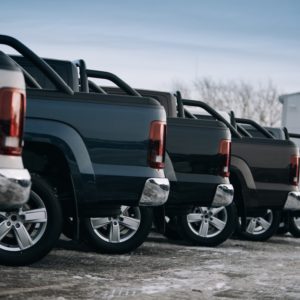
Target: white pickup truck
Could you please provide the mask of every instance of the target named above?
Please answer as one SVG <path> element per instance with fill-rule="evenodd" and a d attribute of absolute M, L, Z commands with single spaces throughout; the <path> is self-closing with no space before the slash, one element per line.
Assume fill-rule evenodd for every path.
<path fill-rule="evenodd" d="M 26 97 L 24 77 L 20 68 L 2 52 L 0 52 L 0 218 L 0 241 L 12 227 L 20 225 L 14 218 L 14 213 L 24 205 L 28 199 L 30 194 L 31 181 L 29 172 L 24 168 L 22 159 L 23 133 L 26 104 Z"/>

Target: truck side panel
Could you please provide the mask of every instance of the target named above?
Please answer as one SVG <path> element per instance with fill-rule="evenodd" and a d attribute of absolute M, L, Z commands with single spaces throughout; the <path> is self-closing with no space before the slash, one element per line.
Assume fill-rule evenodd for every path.
<path fill-rule="evenodd" d="M 156 120 L 166 120 L 165 112 L 155 100 L 121 96 L 113 96 L 93 94 L 84 94 L 78 93 L 71 97 L 57 92 L 47 91 L 47 95 L 38 91 L 29 91 L 28 96 L 28 118 L 40 118 L 57 122 L 63 123 L 72 128 L 80 136 L 85 147 L 84 156 L 89 158 L 81 162 L 82 167 L 89 165 L 89 173 L 93 174 L 97 189 L 96 196 L 86 195 L 80 200 L 88 205 L 97 203 L 101 205 L 106 204 L 137 205 L 147 178 L 156 177 L 164 178 L 164 171 L 150 168 L 147 163 L 149 133 L 151 121 Z"/>
<path fill-rule="evenodd" d="M 218 154 L 219 150 L 219 144 L 222 139 L 231 139 L 229 131 L 222 123 L 211 120 L 199 120 L 176 118 L 168 118 L 168 127 L 167 150 L 173 165 L 176 176 L 176 179 L 169 178 L 171 182 L 171 190 L 169 198 L 168 205 L 177 204 L 194 204 L 199 203 L 199 199 L 204 205 L 210 206 L 212 201 L 218 184 L 229 183 L 229 179 L 219 176 L 220 158 Z"/>
<path fill-rule="evenodd" d="M 245 204 L 248 209 L 260 207 L 283 208 L 288 194 L 291 190 L 297 190 L 297 187 L 293 187 L 289 181 L 290 167 L 289 162 L 292 155 L 297 155 L 298 151 L 294 144 L 290 141 L 282 140 L 275 140 L 259 138 L 245 138 L 241 140 L 235 139 L 232 145 L 232 158 L 231 162 L 233 174 L 238 169 L 240 172 L 239 176 L 243 176 L 243 180 L 245 184 L 242 185 L 242 192 L 245 199 Z"/>

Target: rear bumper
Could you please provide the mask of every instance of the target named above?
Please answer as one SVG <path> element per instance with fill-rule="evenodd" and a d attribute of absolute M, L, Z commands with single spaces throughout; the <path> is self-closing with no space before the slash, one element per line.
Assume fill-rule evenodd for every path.
<path fill-rule="evenodd" d="M 0 169 L 0 210 L 8 210 L 15 209 L 19 208 L 26 203 L 28 199 L 30 194 L 31 184 L 31 180 L 29 172 L 25 169 Z"/>
<path fill-rule="evenodd" d="M 291 191 L 293 192 L 289 192 L 286 203 L 285 202 L 284 210 L 299 211 L 300 211 L 300 192 L 298 191 Z"/>
<path fill-rule="evenodd" d="M 233 200 L 234 194 L 234 189 L 232 185 L 230 184 L 219 184 L 217 187 L 212 204 L 210 205 L 213 207 L 227 206 L 231 204 Z"/>
<path fill-rule="evenodd" d="M 146 182 L 139 203 L 140 206 L 157 206 L 162 205 L 167 201 L 169 194 L 170 188 L 170 184 L 168 179 L 166 178 L 148 178 Z"/>

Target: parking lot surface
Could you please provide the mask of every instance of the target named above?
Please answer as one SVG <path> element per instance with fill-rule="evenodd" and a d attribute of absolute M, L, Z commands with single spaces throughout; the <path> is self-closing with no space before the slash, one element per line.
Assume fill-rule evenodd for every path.
<path fill-rule="evenodd" d="M 14 268 L 1 266 L 0 293 L 0 299 L 154 299 L 300 299 L 300 240 L 289 236 L 277 236 L 265 243 L 234 240 L 229 240 L 222 245 L 216 248 L 193 247 L 169 241 L 160 235 L 152 234 L 146 243 L 133 253 L 126 255 L 100 255 L 85 246 L 76 244 L 62 239 L 57 246 L 47 257 L 31 266 Z"/>

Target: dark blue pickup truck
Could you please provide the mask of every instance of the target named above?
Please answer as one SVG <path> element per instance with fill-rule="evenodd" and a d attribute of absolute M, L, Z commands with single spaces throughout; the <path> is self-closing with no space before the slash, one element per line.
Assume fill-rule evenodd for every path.
<path fill-rule="evenodd" d="M 79 227 L 85 227 L 85 235 L 89 237 L 102 236 L 102 245 L 97 245 L 100 250 L 118 253 L 127 252 L 137 247 L 144 241 L 152 225 L 152 210 L 148 207 L 162 205 L 167 201 L 169 190 L 169 182 L 164 173 L 166 122 L 166 114 L 164 108 L 155 100 L 148 97 L 99 95 L 82 92 L 78 89 L 78 79 L 76 67 L 69 63 L 68 68 L 75 79 L 66 83 L 49 65 L 16 39 L 6 36 L 0 36 L 0 43 L 14 47 L 37 72 L 32 76 L 26 66 L 22 68 L 27 86 L 27 111 L 25 133 L 25 142 L 23 154 L 24 164 L 31 173 L 33 182 L 31 197 L 28 203 L 36 210 L 36 214 L 27 227 L 20 246 L 15 236 L 0 240 L 0 262 L 7 264 L 25 264 L 33 262 L 49 252 L 57 240 L 62 230 L 63 222 L 66 229 L 72 224 L 71 230 L 66 230 L 74 238 L 79 238 Z M 139 222 L 143 216 L 146 222 Z M 9 58 L 18 64 L 17 59 Z M 131 211 L 125 208 L 131 206 Z M 134 239 L 129 238 L 134 235 Z"/>
<path fill-rule="evenodd" d="M 231 204 L 233 197 L 233 189 L 229 181 L 229 174 L 230 148 L 231 137 L 229 129 L 221 122 L 214 120 L 191 120 L 179 117 L 178 112 L 177 99 L 168 93 L 149 91 L 135 90 L 112 73 L 87 69 L 83 60 L 79 60 L 74 62 L 50 59 L 45 59 L 60 75 L 69 85 L 74 90 L 80 90 L 84 92 L 89 92 L 91 96 L 97 96 L 125 99 L 129 96 L 135 96 L 138 101 L 142 96 L 148 98 L 157 100 L 165 108 L 167 115 L 167 130 L 165 164 L 165 173 L 170 182 L 170 194 L 168 202 L 164 207 L 154 209 L 155 225 L 169 237 L 172 235 L 175 219 L 180 219 L 182 226 L 180 226 L 182 236 L 189 242 L 199 245 L 215 246 L 225 241 L 233 232 L 236 222 L 235 206 Z M 120 247 L 125 242 L 121 239 L 117 245 L 116 241 L 108 240 L 101 232 L 101 227 L 94 229 L 95 235 L 91 235 L 86 229 L 86 221 L 81 226 L 83 235 L 93 244 L 102 248 L 104 243 L 110 243 L 110 249 Z M 23 58 L 12 57 L 29 72 L 39 79 L 44 88 L 53 88 L 48 80 L 43 80 L 42 74 L 38 75 L 35 67 Z M 116 84 L 120 88 L 116 89 L 104 88 L 96 84 L 95 79 L 106 79 Z M 92 222 L 101 224 L 108 221 L 104 218 L 93 218 Z M 138 210 L 128 202 L 124 210 Z M 136 236 L 132 234 L 128 238 L 133 240 Z M 141 220 L 143 224 L 145 216 L 142 216 Z M 79 72 L 75 72 L 76 66 Z M 113 194 L 110 190 L 108 195 Z"/>

